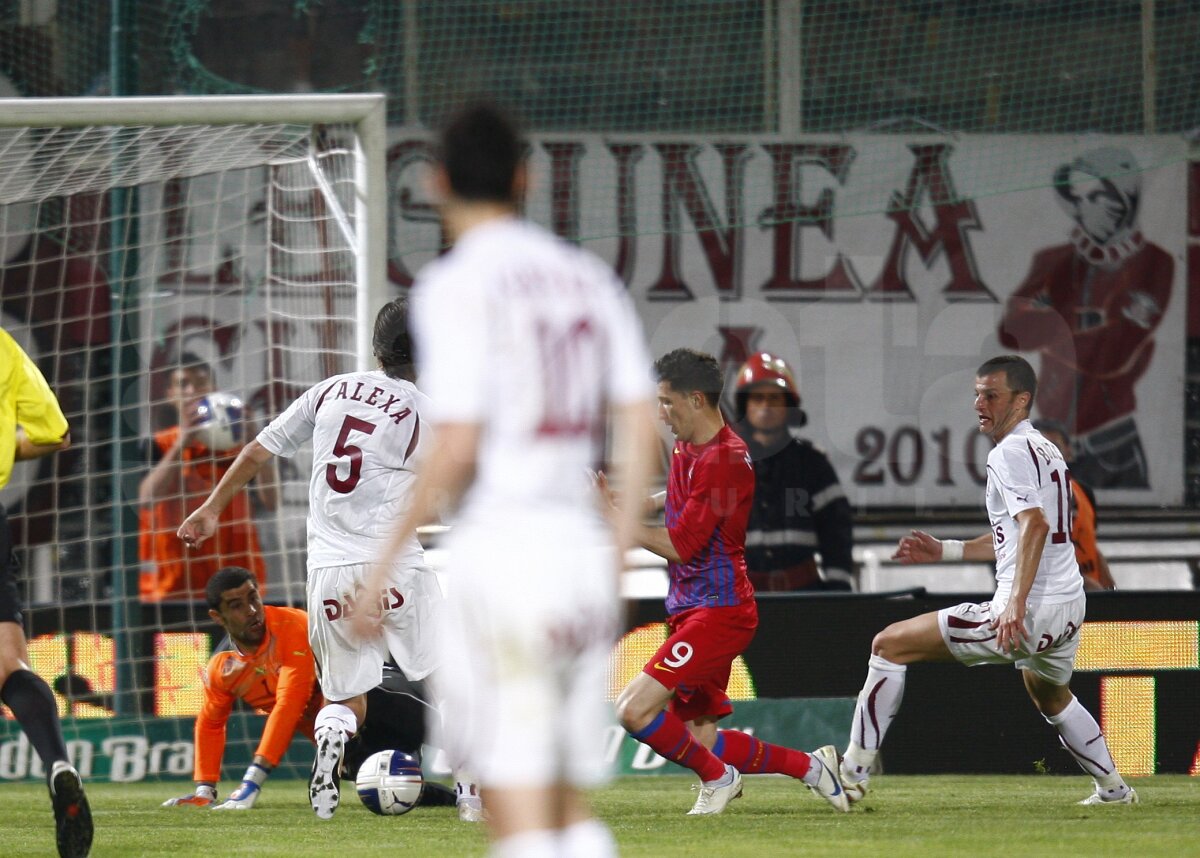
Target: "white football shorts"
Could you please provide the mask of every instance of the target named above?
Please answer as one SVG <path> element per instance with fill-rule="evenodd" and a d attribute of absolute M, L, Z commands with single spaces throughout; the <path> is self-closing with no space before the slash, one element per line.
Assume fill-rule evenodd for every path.
<path fill-rule="evenodd" d="M 382 667 L 389 654 L 408 679 L 416 681 L 427 677 L 437 665 L 435 631 L 442 609 L 442 595 L 435 573 L 426 566 L 394 568 L 384 593 L 375 595 L 376 604 L 383 608 L 383 634 L 366 642 L 353 634 L 349 618 L 364 599 L 361 588 L 369 570 L 366 563 L 310 570 L 307 584 L 308 631 L 310 644 L 316 660 L 322 692 L 328 701 L 339 701 L 364 693 L 378 685 L 382 679 Z"/>
<path fill-rule="evenodd" d="M 608 666 L 618 627 L 616 555 L 603 525 L 580 516 L 553 514 L 477 524 L 459 524 L 447 539 L 447 609 L 440 635 L 442 664 L 431 680 L 447 719 L 435 728 L 434 744 L 445 751 L 452 766 L 473 773 L 485 787 L 544 787 L 562 782 L 585 788 L 606 782 L 610 774 L 605 752 L 605 735 L 612 722 L 612 708 L 607 699 Z"/>
<path fill-rule="evenodd" d="M 1011 653 L 1002 652 L 996 645 L 996 632 L 989 628 L 1003 606 L 994 606 L 994 602 L 964 603 L 938 611 L 938 623 L 946 645 L 957 660 L 968 666 L 998 663 L 1012 663 L 1019 669 L 1027 669 L 1054 685 L 1067 685 L 1073 672 L 1074 660 L 1079 644 L 1079 631 L 1085 618 L 1085 597 L 1081 595 L 1069 602 L 1030 604 L 1027 609 L 1025 625 L 1028 636 L 1025 648 Z"/>

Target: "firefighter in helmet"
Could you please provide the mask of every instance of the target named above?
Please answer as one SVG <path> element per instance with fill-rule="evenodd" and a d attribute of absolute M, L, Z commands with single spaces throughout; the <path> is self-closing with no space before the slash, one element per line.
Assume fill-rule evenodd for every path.
<path fill-rule="evenodd" d="M 801 590 L 853 590 L 853 520 L 851 508 L 834 469 L 825 453 L 808 441 L 792 435 L 807 422 L 796 380 L 786 361 L 769 353 L 762 352 L 752 355 L 739 369 L 736 380 L 736 429 L 747 444 L 754 464 L 756 480 L 754 501 L 747 529 L 745 556 L 751 580 L 758 592 Z"/>

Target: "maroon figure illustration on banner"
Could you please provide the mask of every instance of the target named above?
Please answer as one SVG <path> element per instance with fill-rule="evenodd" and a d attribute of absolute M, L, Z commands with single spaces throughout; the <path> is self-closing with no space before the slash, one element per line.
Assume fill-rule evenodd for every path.
<path fill-rule="evenodd" d="M 999 331 L 1000 344 L 1010 349 L 1041 352 L 1040 383 L 1036 404 L 1041 416 L 1063 423 L 1075 440 L 1076 457 L 1071 470 L 1094 488 L 1149 488 L 1150 476 L 1137 428 L 1135 387 L 1150 365 L 1154 351 L 1154 334 L 1168 306 L 1174 275 L 1174 262 L 1169 252 L 1145 239 L 1137 224 L 1142 182 L 1139 164 L 1127 149 L 1103 146 L 1085 153 L 1057 169 L 1053 182 L 1058 199 L 1076 223 L 1067 243 L 1037 250 L 1024 280 L 1010 298 Z"/>

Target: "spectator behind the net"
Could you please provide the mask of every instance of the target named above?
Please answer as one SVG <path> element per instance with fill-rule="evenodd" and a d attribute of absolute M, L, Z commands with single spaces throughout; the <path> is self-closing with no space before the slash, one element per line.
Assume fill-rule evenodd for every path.
<path fill-rule="evenodd" d="M 204 397 L 215 390 L 213 372 L 209 364 L 190 352 L 184 352 L 171 373 L 167 395 L 175 413 L 176 424 L 157 430 L 146 443 L 146 460 L 151 467 L 139 486 L 139 557 L 141 562 L 140 589 L 142 601 L 204 600 L 207 581 L 222 567 L 237 566 L 252 570 L 262 590 L 265 584 L 265 565 L 260 549 L 248 494 L 242 491 L 222 514 L 217 533 L 200 548 L 188 548 L 175 535 L 188 510 L 200 505 L 233 462 L 242 445 L 221 452 L 208 449 L 197 437 L 197 406 Z M 274 468 L 269 464 L 254 483 L 260 504 L 269 511 L 275 509 L 278 500 Z"/>
<path fill-rule="evenodd" d="M 755 469 L 755 494 L 747 530 L 745 555 L 750 579 L 757 592 L 801 590 L 852 590 L 853 517 L 851 508 L 834 469 L 825 453 L 808 441 L 794 436 L 790 430 L 804 426 L 807 420 L 792 370 L 783 359 L 762 351 L 743 363 L 736 378 L 736 430 L 747 444 Z M 816 559 L 818 551 L 822 560 L 819 568 Z"/>
<path fill-rule="evenodd" d="M 1071 539 L 1074 545 L 1076 558 L 1086 591 L 1115 590 L 1116 586 L 1106 559 L 1098 547 L 1095 497 L 1093 491 L 1071 472 Z M 1069 435 L 1064 424 L 1051 419 L 1040 419 L 1032 422 L 1033 428 L 1039 431 L 1060 450 L 1069 467 L 1073 461 L 1073 453 Z"/>

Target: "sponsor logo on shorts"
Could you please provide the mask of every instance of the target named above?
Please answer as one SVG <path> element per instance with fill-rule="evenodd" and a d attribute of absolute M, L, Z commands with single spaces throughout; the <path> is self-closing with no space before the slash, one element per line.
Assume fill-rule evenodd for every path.
<path fill-rule="evenodd" d="M 344 594 L 341 599 L 323 599 L 323 606 L 326 619 L 330 622 L 353 617 L 359 603 L 363 603 L 368 611 L 374 608 L 375 612 L 379 613 L 397 609 L 405 604 L 405 599 L 402 593 L 395 587 L 389 587 L 378 595 L 378 600 L 374 605 L 370 599 L 363 600 L 358 592 L 353 595 Z"/>

